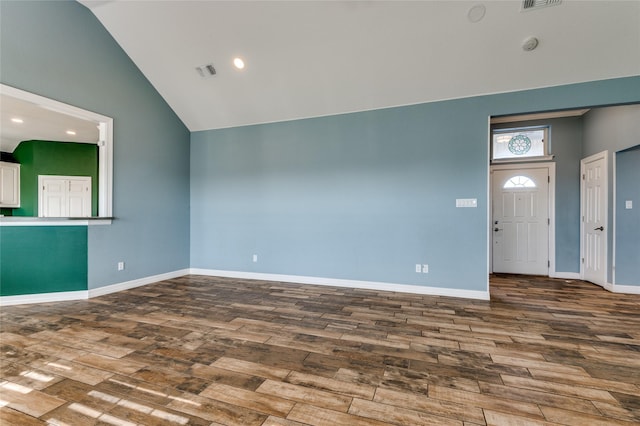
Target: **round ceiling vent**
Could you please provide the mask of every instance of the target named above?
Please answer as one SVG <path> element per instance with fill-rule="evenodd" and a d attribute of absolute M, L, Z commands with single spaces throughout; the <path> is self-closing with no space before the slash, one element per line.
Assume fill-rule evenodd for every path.
<path fill-rule="evenodd" d="M 486 8 L 484 4 L 476 4 L 470 8 L 467 15 L 470 22 L 475 23 L 476 23 L 482 20 L 485 15 L 486 11 Z"/>

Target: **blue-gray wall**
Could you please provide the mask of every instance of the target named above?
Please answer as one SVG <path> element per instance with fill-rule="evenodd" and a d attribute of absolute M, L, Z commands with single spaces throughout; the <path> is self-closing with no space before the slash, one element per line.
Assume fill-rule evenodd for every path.
<path fill-rule="evenodd" d="M 500 124 L 492 127 L 499 128 L 507 128 L 533 126 L 549 125 L 550 152 L 554 157 L 552 161 L 556 163 L 555 210 L 555 222 L 556 272 L 563 273 L 580 273 L 580 161 L 582 157 L 583 130 L 583 122 L 582 117 L 569 117 L 545 120 L 537 120 Z"/>
<path fill-rule="evenodd" d="M 328 117 L 192 133 L 191 141 L 191 267 L 200 268 L 348 279 L 478 290 L 487 290 L 488 219 L 487 212 L 489 116 L 640 101 L 640 77 L 633 77 L 528 91 L 463 99 Z M 478 198 L 478 208 L 455 209 L 455 198 Z M 575 246 L 561 265 L 575 269 Z M 429 274 L 415 274 L 415 263 L 429 263 Z M 575 239 L 575 224 L 566 236 L 560 238 Z M 579 153 L 562 152 L 563 157 L 579 157 Z M 259 261 L 252 263 L 252 254 L 257 254 Z"/>
<path fill-rule="evenodd" d="M 613 230 L 613 200 L 614 182 L 613 177 L 615 152 L 632 147 L 638 144 L 640 132 L 640 104 L 595 109 L 587 113 L 584 117 L 584 136 L 583 153 L 585 157 L 604 151 L 608 151 L 608 190 L 610 195 L 608 202 L 608 229 Z M 613 232 L 608 232 L 608 273 L 607 280 L 610 284 L 613 279 Z M 640 84 L 631 89 L 640 94 Z M 617 259 L 616 264 L 621 259 Z"/>
<path fill-rule="evenodd" d="M 88 229 L 88 288 L 92 288 L 176 270 L 191 266 L 195 267 L 379 281 L 478 290 L 487 289 L 487 232 L 488 116 L 640 101 L 640 77 L 633 77 L 306 120 L 194 133 L 191 137 L 191 186 L 189 156 L 189 132 L 94 16 L 81 5 L 72 1 L 1 1 L 0 6 L 0 78 L 2 83 L 114 117 L 114 220 L 111 226 L 95 226 Z M 478 198 L 478 209 L 455 209 L 455 198 Z M 415 274 L 414 263 L 430 263 L 430 274 Z M 127 270 L 116 272 L 116 262 L 127 261 Z M 260 255 L 257 263 L 250 262 L 253 254 Z M 189 215 L 189 189 L 193 206 Z"/>
<path fill-rule="evenodd" d="M 186 268 L 189 264 L 189 132 L 160 96 L 90 11 L 75 1 L 4 1 L 0 2 L 0 78 L 2 83 L 67 103 L 114 118 L 114 168 L 113 211 L 116 218 L 111 226 L 91 226 L 88 231 L 88 288 L 94 288 Z M 126 262 L 126 270 L 117 273 L 116 263 L 122 259 Z"/>
<path fill-rule="evenodd" d="M 640 286 L 640 144 L 633 148 L 616 153 L 616 251 L 615 284 L 620 285 L 633 285 Z M 628 200 L 632 201 L 632 209 L 626 209 L 624 203 Z"/>

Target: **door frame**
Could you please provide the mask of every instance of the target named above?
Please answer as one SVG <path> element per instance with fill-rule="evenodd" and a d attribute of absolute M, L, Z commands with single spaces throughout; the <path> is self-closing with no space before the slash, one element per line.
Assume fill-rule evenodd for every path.
<path fill-rule="evenodd" d="M 580 164 L 580 279 L 584 280 L 584 251 L 585 237 L 584 216 L 584 207 L 585 199 L 584 195 L 585 187 L 585 164 L 602 159 L 604 160 L 604 168 L 603 177 L 605 190 L 603 196 L 603 202 L 604 206 L 603 213 L 603 221 L 605 228 L 604 234 L 605 239 L 603 259 L 604 279 L 603 283 L 593 283 L 604 288 L 609 288 L 608 278 L 609 272 L 608 268 L 609 236 L 609 176 L 608 149 L 581 159 Z M 612 235 L 615 237 L 615 233 Z"/>
<path fill-rule="evenodd" d="M 549 219 L 548 234 L 548 246 L 549 266 L 548 273 L 550 277 L 556 277 L 555 236 L 555 193 L 556 171 L 556 162 L 530 162 L 528 163 L 496 164 L 490 166 L 489 193 L 489 204 L 488 226 L 489 232 L 488 236 L 489 258 L 489 274 L 493 273 L 493 239 L 491 230 L 493 229 L 493 170 L 521 170 L 547 168 L 549 179 L 548 198 L 548 215 Z"/>

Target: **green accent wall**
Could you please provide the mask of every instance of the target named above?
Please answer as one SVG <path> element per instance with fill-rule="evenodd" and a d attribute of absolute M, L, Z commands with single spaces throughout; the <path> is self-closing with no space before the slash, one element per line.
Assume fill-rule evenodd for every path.
<path fill-rule="evenodd" d="M 88 274 L 87 261 L 88 251 L 86 226 L 0 226 L 0 296 L 5 296 L 70 291 L 87 290 L 87 280 Z"/>
<path fill-rule="evenodd" d="M 38 175 L 88 176 L 92 177 L 92 216 L 98 216 L 98 145 L 84 143 L 56 142 L 32 140 L 21 142 L 14 151 L 14 156 L 21 164 L 20 180 L 21 188 L 21 208 L 13 209 L 12 216 L 38 216 Z"/>

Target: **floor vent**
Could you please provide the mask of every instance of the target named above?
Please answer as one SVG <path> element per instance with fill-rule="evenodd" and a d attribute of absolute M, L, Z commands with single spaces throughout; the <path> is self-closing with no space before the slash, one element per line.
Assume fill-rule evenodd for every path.
<path fill-rule="evenodd" d="M 522 11 L 527 11 L 546 7 L 559 5 L 563 0 L 522 0 Z"/>

